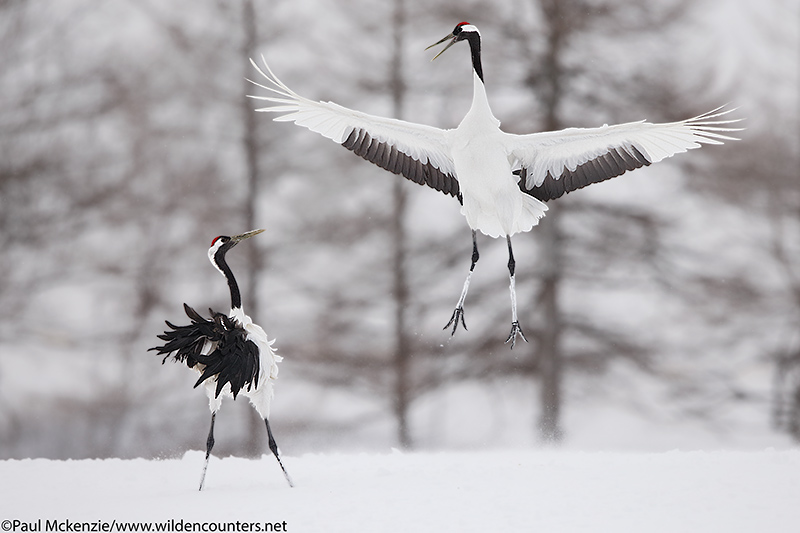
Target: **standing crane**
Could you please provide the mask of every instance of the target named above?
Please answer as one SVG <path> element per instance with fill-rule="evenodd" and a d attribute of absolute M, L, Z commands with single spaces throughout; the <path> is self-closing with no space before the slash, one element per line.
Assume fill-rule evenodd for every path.
<path fill-rule="evenodd" d="M 488 104 L 481 61 L 481 37 L 477 26 L 461 21 L 451 33 L 426 49 L 450 41 L 431 61 L 458 42 L 466 41 L 470 47 L 473 72 L 473 100 L 469 110 L 456 129 L 444 129 L 358 112 L 331 102 L 314 102 L 295 93 L 275 75 L 262 55 L 263 69 L 251 59 L 251 63 L 267 81 L 267 85 L 250 81 L 273 95 L 250 97 L 273 104 L 256 110 L 277 113 L 276 121 L 290 121 L 325 136 L 382 168 L 457 198 L 472 233 L 473 248 L 470 268 L 454 311 L 444 329 L 451 328 L 454 336 L 460 322 L 466 331 L 464 305 L 472 274 L 479 257 L 476 236 L 477 231 L 494 238 L 505 237 L 508 247 L 512 327 L 506 341 L 513 348 L 517 335 L 526 340 L 517 316 L 515 289 L 515 263 L 511 241 L 512 234 L 530 231 L 548 211 L 546 202 L 585 186 L 612 178 L 704 144 L 721 144 L 725 140 L 736 140 L 725 133 L 739 130 L 728 126 L 738 119 L 720 118 L 732 111 L 721 107 L 690 119 L 672 123 L 654 124 L 643 121 L 595 128 L 570 128 L 558 131 L 516 135 L 502 131 Z"/>
<path fill-rule="evenodd" d="M 208 397 L 211 414 L 211 422 L 206 444 L 206 454 L 200 482 L 199 491 L 203 489 L 210 455 L 215 442 L 214 429 L 216 415 L 225 397 L 236 399 L 239 393 L 246 397 L 265 422 L 269 447 L 276 458 L 290 487 L 294 485 L 283 464 L 269 422 L 270 405 L 273 397 L 273 380 L 277 378 L 278 370 L 277 365 L 282 359 L 272 347 L 274 340 L 269 340 L 264 330 L 252 321 L 242 308 L 241 296 L 237 282 L 225 259 L 225 254 L 240 242 L 264 231 L 260 229 L 233 236 L 219 236 L 213 239 L 207 255 L 212 264 L 227 280 L 231 297 L 231 309 L 227 316 L 209 309 L 211 319 L 206 319 L 185 303 L 184 310 L 192 323 L 185 326 L 177 326 L 167 321 L 170 330 L 158 336 L 166 344 L 148 349 L 164 356 L 162 365 L 172 353 L 175 361 L 186 364 L 200 373 L 194 387 L 203 384 Z"/>

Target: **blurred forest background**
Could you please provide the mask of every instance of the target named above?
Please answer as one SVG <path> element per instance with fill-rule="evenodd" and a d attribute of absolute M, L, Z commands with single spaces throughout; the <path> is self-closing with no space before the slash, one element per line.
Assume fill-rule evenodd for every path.
<path fill-rule="evenodd" d="M 182 304 L 222 310 L 229 305 L 227 286 L 205 257 L 212 237 L 262 227 L 268 231 L 229 254 L 244 293 L 244 308 L 276 341 L 284 357 L 270 419 L 285 455 L 338 450 L 452 449 L 556 445 L 584 449 L 646 449 L 788 446 L 800 440 L 800 9 L 796 0 L 668 0 L 657 2 L 615 0 L 351 0 L 339 2 L 316 0 L 0 0 L 0 458 L 165 457 L 204 446 L 209 416 L 204 392 L 192 389 L 194 373 L 147 352 L 168 320 L 185 323 Z M 470 106 L 472 87 L 467 46 L 459 45 L 433 63 L 424 49 L 466 19 L 481 28 L 488 97 L 505 130 L 516 133 L 637 120 L 678 121 L 729 102 L 746 121 L 741 141 L 691 152 L 558 199 L 539 227 L 514 239 L 520 320 L 530 342 L 504 346 L 509 323 L 505 243 L 479 236 L 481 255 L 466 304 L 468 331 L 443 332 L 470 264 L 471 238 L 455 200 L 387 173 L 317 135 L 254 112 L 251 57 L 265 56 L 281 79 L 303 96 L 442 127 L 455 127 Z M 267 440 L 254 411 L 242 401 L 225 405 L 217 423 L 217 451 L 222 454 L 264 454 Z"/>

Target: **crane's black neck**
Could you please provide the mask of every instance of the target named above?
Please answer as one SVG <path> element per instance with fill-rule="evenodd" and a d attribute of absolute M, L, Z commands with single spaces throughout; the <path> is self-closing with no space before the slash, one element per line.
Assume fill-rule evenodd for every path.
<path fill-rule="evenodd" d="M 238 284 L 232 272 L 225 259 L 225 253 L 234 246 L 226 244 L 221 247 L 217 251 L 214 257 L 215 262 L 226 278 L 229 286 L 231 297 L 231 308 L 241 308 L 242 306 L 241 296 Z"/>
<path fill-rule="evenodd" d="M 473 67 L 477 75 L 478 75 L 482 82 L 484 81 L 481 60 L 481 44 L 480 35 L 476 32 L 465 32 L 465 38 L 468 42 L 470 47 Z"/>

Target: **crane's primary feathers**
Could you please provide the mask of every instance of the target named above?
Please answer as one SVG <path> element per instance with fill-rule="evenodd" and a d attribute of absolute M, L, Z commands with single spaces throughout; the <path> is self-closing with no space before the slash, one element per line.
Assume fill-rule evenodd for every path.
<path fill-rule="evenodd" d="M 165 355 L 163 362 L 174 352 L 174 361 L 186 363 L 189 368 L 196 368 L 201 374 L 194 386 L 195 388 L 211 377 L 216 383 L 214 398 L 218 398 L 224 387 L 228 385 L 233 398 L 244 388 L 249 392 L 257 381 L 260 370 L 260 358 L 258 345 L 248 338 L 247 332 L 237 324 L 235 320 L 223 314 L 209 309 L 211 319 L 205 319 L 189 306 L 184 304 L 185 311 L 192 323 L 183 327 L 166 322 L 171 330 L 157 337 L 167 342 L 163 346 L 151 349 Z"/>
<path fill-rule="evenodd" d="M 515 233 L 529 231 L 547 212 L 546 202 L 591 184 L 603 181 L 705 144 L 716 144 L 735 139 L 728 134 L 739 130 L 730 126 L 739 120 L 726 117 L 734 110 L 721 107 L 687 120 L 658 124 L 643 121 L 592 128 L 571 128 L 559 131 L 519 135 L 503 132 L 488 105 L 481 61 L 481 38 L 477 27 L 461 21 L 450 34 L 430 47 L 449 41 L 433 60 L 457 42 L 468 41 L 473 69 L 473 102 L 468 112 L 456 129 L 445 129 L 367 114 L 330 102 L 313 101 L 297 94 L 277 77 L 262 56 L 263 67 L 250 60 L 264 79 L 265 83 L 250 82 L 267 91 L 268 95 L 250 96 L 268 104 L 256 111 L 277 113 L 276 121 L 290 121 L 325 136 L 384 169 L 458 198 L 462 205 L 461 210 L 473 232 L 472 264 L 461 295 L 447 328 L 453 324 L 453 335 L 460 322 L 464 327 L 463 305 L 472 271 L 478 258 L 475 232 L 479 231 L 492 237 L 505 237 L 508 243 L 510 284 L 512 307 L 512 330 L 507 340 L 513 346 L 517 333 L 525 339 L 516 317 L 514 286 L 514 261 L 510 238 Z"/>

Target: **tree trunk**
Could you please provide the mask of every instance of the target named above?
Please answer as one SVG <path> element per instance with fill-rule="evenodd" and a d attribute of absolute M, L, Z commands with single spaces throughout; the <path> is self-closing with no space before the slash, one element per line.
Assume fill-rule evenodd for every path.
<path fill-rule="evenodd" d="M 541 440 L 548 443 L 557 443 L 561 441 L 563 433 L 560 423 L 562 372 L 563 355 L 561 345 L 562 319 L 558 296 L 562 279 L 560 266 L 563 244 L 560 236 L 558 210 L 551 204 L 547 216 L 541 223 L 537 233 L 540 239 L 543 271 L 539 305 L 543 314 L 542 336 L 539 340 L 538 360 L 540 371 L 540 419 L 538 425 Z M 542 95 L 545 117 L 544 129 L 549 132 L 562 128 L 559 110 L 563 92 L 562 84 L 564 73 L 561 61 L 564 45 L 568 33 L 564 26 L 565 14 L 558 0 L 540 0 L 547 35 L 542 70 L 544 81 Z"/>
<path fill-rule="evenodd" d="M 410 369 L 411 357 L 411 347 L 406 325 L 406 312 L 409 301 L 409 292 L 406 265 L 407 248 L 406 243 L 407 236 L 404 224 L 406 208 L 406 189 L 401 177 L 395 175 L 392 190 L 392 200 L 391 226 L 392 259 L 394 314 L 394 356 L 395 378 L 394 411 L 397 422 L 397 441 L 402 448 L 409 448 L 413 445 L 408 423 L 408 412 L 411 399 Z M 393 109 L 393 115 L 397 118 L 402 118 L 404 112 L 405 86 L 402 69 L 403 49 L 403 32 L 405 28 L 405 0 L 395 0 L 393 16 L 393 52 L 390 75 Z"/>
<path fill-rule="evenodd" d="M 562 365 L 563 356 L 561 346 L 562 318 L 559 302 L 559 292 L 561 281 L 560 270 L 562 242 L 559 230 L 559 212 L 551 206 L 547 216 L 540 224 L 538 234 L 541 241 L 542 267 L 542 283 L 538 305 L 544 317 L 541 337 L 538 344 L 538 358 L 540 373 L 540 415 L 538 426 L 540 437 L 545 443 L 557 443 L 561 441 L 563 433 L 560 423 L 561 399 Z"/>
<path fill-rule="evenodd" d="M 257 115 L 252 108 L 252 101 L 244 95 L 240 103 L 244 122 L 242 145 L 245 160 L 246 184 L 247 188 L 244 209 L 244 227 L 241 231 L 249 231 L 256 228 L 257 202 L 259 187 Z M 252 316 L 256 316 L 259 309 L 258 286 L 258 272 L 260 268 L 259 250 L 255 242 L 247 246 L 246 283 L 244 288 L 245 300 Z M 249 62 L 257 43 L 257 34 L 256 19 L 252 0 L 244 0 L 242 6 L 242 22 L 243 36 L 241 54 L 244 72 L 249 72 L 252 67 Z M 250 457 L 259 457 L 263 451 L 261 444 L 264 436 L 263 421 L 249 410 L 247 436 L 244 446 L 244 455 Z M 245 79 L 243 95 L 247 94 L 252 87 Z"/>

